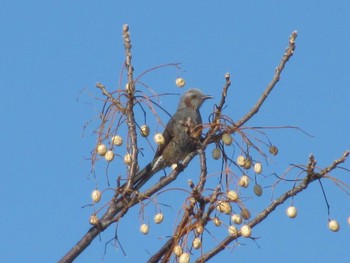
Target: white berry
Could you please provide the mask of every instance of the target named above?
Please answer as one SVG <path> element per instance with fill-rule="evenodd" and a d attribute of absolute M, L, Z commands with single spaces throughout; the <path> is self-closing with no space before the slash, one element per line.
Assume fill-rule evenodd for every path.
<path fill-rule="evenodd" d="M 229 214 L 230 214 L 232 209 L 230 203 L 225 201 L 219 201 L 217 205 L 217 210 L 222 213 Z"/>
<path fill-rule="evenodd" d="M 231 217 L 231 221 L 236 224 L 238 224 L 238 225 L 242 223 L 242 218 L 241 216 L 237 214 L 233 214 Z"/>
<path fill-rule="evenodd" d="M 94 214 L 90 216 L 90 220 L 89 220 L 91 225 L 97 225 L 98 223 L 98 219 L 97 215 Z"/>
<path fill-rule="evenodd" d="M 149 226 L 146 224 L 142 224 L 140 227 L 140 232 L 145 235 L 147 235 L 149 231 Z"/>
<path fill-rule="evenodd" d="M 230 225 L 228 229 L 229 235 L 233 235 L 232 236 L 237 234 L 238 232 L 237 228 L 233 225 L 231 225 L 231 227 Z"/>
<path fill-rule="evenodd" d="M 182 88 L 183 87 L 185 86 L 185 80 L 182 78 L 177 78 L 176 81 L 175 80 L 177 86 Z"/>
<path fill-rule="evenodd" d="M 245 188 L 247 188 L 249 186 L 250 180 L 248 176 L 247 175 L 243 175 L 240 179 L 238 183 L 239 185 Z"/>
<path fill-rule="evenodd" d="M 177 256 L 181 256 L 182 252 L 182 249 L 180 245 L 175 245 L 173 249 L 173 253 Z"/>
<path fill-rule="evenodd" d="M 121 136 L 117 135 L 116 135 L 112 137 L 112 141 L 114 145 L 119 146 L 123 144 L 123 140 Z"/>
<path fill-rule="evenodd" d="M 182 263 L 188 263 L 190 260 L 190 254 L 188 253 L 182 253 L 179 258 L 179 261 L 177 262 Z"/>
<path fill-rule="evenodd" d="M 245 157 L 241 155 L 237 157 L 237 164 L 242 167 L 243 167 L 245 163 Z"/>
<path fill-rule="evenodd" d="M 196 227 L 196 230 L 197 234 L 202 234 L 204 232 L 204 228 L 202 224 L 198 224 Z"/>
<path fill-rule="evenodd" d="M 220 226 L 221 224 L 221 220 L 217 217 L 216 217 L 213 219 L 215 226 Z"/>
<path fill-rule="evenodd" d="M 258 162 L 256 164 L 255 162 L 254 169 L 255 173 L 260 174 L 262 171 L 262 164 Z"/>
<path fill-rule="evenodd" d="M 334 232 L 335 232 L 339 231 L 340 227 L 338 222 L 335 220 L 330 220 L 328 224 L 329 229 Z"/>
<path fill-rule="evenodd" d="M 107 150 L 107 149 L 106 145 L 102 144 L 99 144 L 96 149 L 97 153 L 102 156 L 104 156 L 106 154 Z"/>
<path fill-rule="evenodd" d="M 109 162 L 113 160 L 114 158 L 114 154 L 112 150 L 108 150 L 104 156 L 107 161 Z"/>
<path fill-rule="evenodd" d="M 238 201 L 239 197 L 238 193 L 235 191 L 231 190 L 229 191 L 228 191 L 226 195 L 229 200 L 234 202 Z"/>
<path fill-rule="evenodd" d="M 156 224 L 160 224 L 163 220 L 164 219 L 164 215 L 161 213 L 157 213 L 154 217 L 154 221 Z"/>
<path fill-rule="evenodd" d="M 159 145 L 164 144 L 165 140 L 163 135 L 161 133 L 157 133 L 156 135 L 155 133 L 154 140 L 158 146 Z"/>
<path fill-rule="evenodd" d="M 132 161 L 132 159 L 131 154 L 127 153 L 124 157 L 124 162 L 126 165 L 130 165 Z"/>
<path fill-rule="evenodd" d="M 287 208 L 286 212 L 287 216 L 291 218 L 295 218 L 297 215 L 297 208 L 293 206 L 291 206 Z"/>
<path fill-rule="evenodd" d="M 93 202 L 98 203 L 101 199 L 102 194 L 101 193 L 99 190 L 96 190 L 92 191 L 91 197 L 93 201 Z"/>
<path fill-rule="evenodd" d="M 197 249 L 201 247 L 201 239 L 198 237 L 194 239 L 192 244 L 194 249 Z"/>
<path fill-rule="evenodd" d="M 241 235 L 244 237 L 250 237 L 251 235 L 251 230 L 250 226 L 246 225 L 243 225 L 240 230 L 241 231 Z"/>

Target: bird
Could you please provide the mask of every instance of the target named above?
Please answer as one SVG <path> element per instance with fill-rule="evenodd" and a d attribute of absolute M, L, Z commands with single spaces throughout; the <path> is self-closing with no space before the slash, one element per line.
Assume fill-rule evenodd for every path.
<path fill-rule="evenodd" d="M 202 118 L 199 110 L 205 100 L 213 98 L 209 95 L 205 95 L 198 89 L 193 88 L 186 91 L 181 98 L 177 110 L 167 124 L 162 134 L 165 141 L 157 147 L 153 160 L 134 176 L 133 190 L 138 190 L 155 174 L 159 171 L 174 164 L 180 164 L 188 154 L 196 150 L 198 143 L 198 141 L 202 131 Z"/>

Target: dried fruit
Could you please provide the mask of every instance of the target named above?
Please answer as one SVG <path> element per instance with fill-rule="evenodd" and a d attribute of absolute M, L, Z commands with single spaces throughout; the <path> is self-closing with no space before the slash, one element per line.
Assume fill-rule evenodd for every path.
<path fill-rule="evenodd" d="M 233 140 L 232 136 L 230 135 L 232 134 L 226 133 L 224 135 L 223 133 L 222 139 L 223 143 L 228 146 L 230 146 L 232 144 Z"/>
<path fill-rule="evenodd" d="M 259 184 L 255 184 L 254 187 L 254 192 L 257 196 L 261 196 L 263 192 L 262 186 Z"/>
<path fill-rule="evenodd" d="M 212 155 L 213 159 L 217 160 L 221 158 L 221 150 L 218 148 L 214 148 L 212 151 Z"/>
<path fill-rule="evenodd" d="M 106 145 L 102 144 L 99 144 L 96 149 L 97 153 L 101 156 L 104 156 L 106 154 L 107 150 L 107 149 Z"/>
<path fill-rule="evenodd" d="M 175 82 L 177 86 L 181 88 L 185 86 L 185 84 L 186 84 L 184 79 L 182 78 L 177 78 Z"/>
<path fill-rule="evenodd" d="M 242 209 L 240 214 L 243 219 L 248 220 L 251 216 L 251 215 L 248 209 L 244 208 Z"/>
<path fill-rule="evenodd" d="M 150 129 L 148 125 L 142 125 L 140 129 L 141 135 L 141 136 L 146 137 L 150 134 Z"/>
<path fill-rule="evenodd" d="M 271 147 L 270 145 L 269 152 L 273 155 L 277 155 L 278 153 L 278 148 L 277 147 L 272 145 Z"/>
<path fill-rule="evenodd" d="M 240 179 L 238 183 L 241 187 L 247 188 L 249 186 L 250 180 L 248 176 L 247 175 L 243 175 Z"/>
<path fill-rule="evenodd" d="M 217 208 L 218 211 L 222 213 L 229 214 L 231 213 L 232 209 L 230 203 L 225 201 L 219 201 L 216 208 Z"/>
<path fill-rule="evenodd" d="M 99 190 L 96 190 L 92 191 L 91 197 L 93 201 L 93 202 L 98 203 L 101 199 L 102 194 L 101 193 Z"/>
<path fill-rule="evenodd" d="M 98 223 L 98 219 L 97 215 L 94 214 L 90 216 L 90 220 L 89 221 L 91 225 L 97 225 Z"/>
<path fill-rule="evenodd" d="M 193 241 L 193 243 L 192 244 L 194 249 L 197 249 L 201 247 L 201 239 L 198 237 L 196 237 Z"/>
<path fill-rule="evenodd" d="M 221 224 L 221 220 L 217 217 L 216 217 L 213 219 L 215 226 L 220 226 Z"/>
<path fill-rule="evenodd" d="M 245 159 L 243 167 L 246 169 L 250 169 L 252 165 L 252 161 L 250 157 Z"/>
<path fill-rule="evenodd" d="M 104 156 L 107 161 L 109 162 L 113 160 L 114 158 L 114 154 L 112 150 L 108 150 L 105 154 Z"/>
<path fill-rule="evenodd" d="M 226 195 L 227 195 L 227 198 L 231 201 L 235 202 L 238 201 L 239 197 L 238 193 L 235 191 L 231 190 L 229 191 L 228 191 Z"/>

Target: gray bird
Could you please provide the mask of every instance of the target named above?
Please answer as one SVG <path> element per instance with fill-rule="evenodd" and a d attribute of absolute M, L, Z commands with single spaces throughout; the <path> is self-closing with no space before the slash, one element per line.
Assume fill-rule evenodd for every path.
<path fill-rule="evenodd" d="M 164 143 L 158 146 L 154 158 L 148 165 L 135 175 L 134 180 L 133 190 L 138 190 L 156 173 L 161 170 L 174 164 L 177 164 L 184 160 L 185 156 L 197 149 L 198 140 L 200 137 L 202 129 L 201 128 L 202 120 L 199 109 L 206 99 L 212 98 L 212 96 L 205 95 L 198 89 L 188 89 L 181 98 L 176 112 L 167 124 L 163 133 Z"/>

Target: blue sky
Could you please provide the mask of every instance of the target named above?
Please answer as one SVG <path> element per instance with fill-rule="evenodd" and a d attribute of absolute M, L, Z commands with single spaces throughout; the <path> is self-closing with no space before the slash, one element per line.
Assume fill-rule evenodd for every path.
<path fill-rule="evenodd" d="M 122 24 L 130 24 L 135 76 L 150 68 L 167 63 L 180 62 L 182 70 L 163 68 L 146 75 L 142 80 L 158 92 L 183 93 L 173 83 L 178 74 L 186 79 L 187 87 L 196 87 L 215 97 L 218 103 L 225 72 L 231 72 L 232 78 L 227 113 L 237 120 L 254 104 L 271 78 L 288 42 L 288 37 L 295 29 L 299 33 L 295 55 L 287 65 L 280 82 L 258 114 L 249 122 L 249 126 L 298 126 L 315 137 L 310 137 L 296 130 L 275 130 L 267 131 L 271 140 L 280 147 L 280 153 L 268 168 L 281 173 L 291 164 L 305 164 L 310 153 L 314 153 L 320 166 L 328 165 L 350 147 L 349 138 L 349 60 L 350 3 L 345 0 L 335 2 L 321 1 L 152 1 L 17 1 L 1 0 L 0 75 L 1 84 L 0 111 L 2 152 L 0 166 L 2 202 L 0 222 L 3 228 L 0 240 L 1 256 L 3 262 L 55 262 L 68 251 L 89 228 L 88 219 L 92 210 L 82 207 L 90 202 L 90 193 L 96 186 L 105 187 L 104 165 L 100 164 L 97 182 L 90 174 L 91 164 L 87 159 L 97 140 L 91 133 L 97 122 L 88 127 L 82 139 L 84 124 L 97 116 L 103 104 L 94 97 L 101 97 L 94 85 L 99 80 L 112 90 L 118 87 L 124 52 L 121 36 Z M 349 197 L 328 181 L 324 184 L 331 207 L 331 216 L 341 223 L 341 232 L 333 233 L 327 229 L 327 210 L 319 185 L 315 184 L 294 199 L 294 203 L 299 209 L 299 216 L 293 220 L 286 218 L 284 210 L 290 203 L 276 210 L 270 218 L 255 228 L 253 232 L 258 239 L 256 243 L 246 239 L 232 251 L 225 251 L 212 261 L 263 262 L 347 262 L 350 227 L 345 221 L 350 214 Z M 163 226 L 152 225 L 152 233 L 147 236 L 140 235 L 138 210 L 130 213 L 118 228 L 120 240 L 127 255 L 109 245 L 103 258 L 105 243 L 114 236 L 115 227 L 105 232 L 75 262 L 142 262 L 163 243 L 173 225 L 179 206 L 184 199 L 174 199 L 174 209 L 164 210 L 169 216 Z M 181 175 L 175 185 L 186 188 L 186 180 L 196 174 L 195 165 Z M 170 113 L 175 110 L 178 98 L 170 97 L 161 102 Z M 210 114 L 213 102 L 206 103 L 202 110 L 203 120 Z M 340 171 L 333 175 L 350 183 L 348 172 Z M 221 167 L 210 160 L 212 173 Z M 261 206 L 268 204 L 269 195 L 261 200 Z M 154 213 L 150 208 L 147 215 L 151 221 Z M 166 194 L 160 202 L 171 202 Z M 147 154 L 140 163 L 149 162 Z M 260 204 L 254 204 L 257 213 Z"/>

